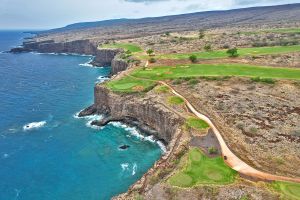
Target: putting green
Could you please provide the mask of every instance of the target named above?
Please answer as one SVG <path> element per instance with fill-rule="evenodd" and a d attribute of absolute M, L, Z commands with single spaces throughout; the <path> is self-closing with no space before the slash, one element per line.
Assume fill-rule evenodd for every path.
<path fill-rule="evenodd" d="M 186 156 L 181 159 L 181 166 L 184 166 L 176 173 L 171 177 L 168 181 L 171 185 L 181 187 L 191 187 L 195 185 L 202 184 L 228 184 L 234 182 L 237 172 L 233 170 L 226 165 L 221 157 L 210 158 L 205 155 L 197 148 L 193 148 L 188 152 Z"/>
<path fill-rule="evenodd" d="M 133 77 L 124 77 L 124 78 L 117 80 L 110 81 L 106 83 L 107 87 L 116 92 L 128 93 L 137 92 L 142 92 L 147 91 L 154 87 L 155 86 L 155 82 L 151 81 L 137 79 Z"/>
<path fill-rule="evenodd" d="M 201 130 L 209 128 L 209 125 L 204 121 L 198 118 L 196 118 L 190 117 L 192 118 L 188 118 L 186 122 L 186 123 L 188 126 L 197 130 Z"/>

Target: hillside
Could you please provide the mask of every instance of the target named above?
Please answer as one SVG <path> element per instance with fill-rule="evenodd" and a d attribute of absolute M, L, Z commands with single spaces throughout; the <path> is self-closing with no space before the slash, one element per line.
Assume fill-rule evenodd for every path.
<path fill-rule="evenodd" d="M 117 35 L 121 29 L 124 35 L 130 34 L 146 34 L 150 35 L 154 33 L 161 33 L 167 31 L 174 31 L 195 30 L 200 28 L 204 29 L 215 28 L 219 27 L 219 28 L 238 25 L 242 26 L 274 23 L 278 24 L 287 22 L 291 23 L 300 21 L 300 4 L 289 4 L 285 5 L 261 7 L 257 7 L 220 11 L 216 11 L 200 12 L 187 14 L 168 16 L 150 18 L 134 19 L 118 19 L 94 22 L 87 22 L 68 25 L 62 28 L 54 29 L 44 32 L 42 34 L 70 32 L 84 33 L 88 28 L 89 36 L 105 32 L 109 32 Z"/>

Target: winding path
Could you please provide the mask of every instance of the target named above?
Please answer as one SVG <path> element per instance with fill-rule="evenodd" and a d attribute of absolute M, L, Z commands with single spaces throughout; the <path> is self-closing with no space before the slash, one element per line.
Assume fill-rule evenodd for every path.
<path fill-rule="evenodd" d="M 216 127 L 208 117 L 198 112 L 191 104 L 187 99 L 180 94 L 172 87 L 166 83 L 162 81 L 159 81 L 160 84 L 164 85 L 169 88 L 172 92 L 174 94 L 179 97 L 183 99 L 185 103 L 192 113 L 194 114 L 200 119 L 204 121 L 210 126 L 217 138 L 220 144 L 222 152 L 223 157 L 226 164 L 236 171 L 243 175 L 250 177 L 267 181 L 285 181 L 296 182 L 300 183 L 300 178 L 294 178 L 275 175 L 263 172 L 256 169 L 250 166 L 243 161 L 234 154 L 229 148 L 226 144 L 222 136 L 219 131 Z"/>

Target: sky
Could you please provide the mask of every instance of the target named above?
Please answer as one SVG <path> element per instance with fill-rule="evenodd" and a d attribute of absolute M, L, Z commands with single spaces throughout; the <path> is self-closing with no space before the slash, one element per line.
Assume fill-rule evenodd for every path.
<path fill-rule="evenodd" d="M 97 21 L 120 18 L 135 18 L 161 16 L 185 13 L 213 10 L 224 10 L 247 7 L 273 5 L 296 3 L 300 3 L 300 0 L 0 0 L 0 29 L 46 29 L 62 27 L 69 24 L 79 22 Z"/>

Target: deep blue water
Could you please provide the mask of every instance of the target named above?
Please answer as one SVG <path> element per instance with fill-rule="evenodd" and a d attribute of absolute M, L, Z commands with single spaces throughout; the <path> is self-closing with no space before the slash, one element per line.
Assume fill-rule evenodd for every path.
<path fill-rule="evenodd" d="M 0 200 L 58 200 L 62 199 L 83 200 L 95 199 L 100 200 L 105 200 L 119 193 L 124 192 L 149 169 L 161 154 L 161 150 L 156 143 L 144 140 L 134 136 L 135 130 L 122 127 L 117 124 L 111 124 L 101 129 L 92 128 L 86 125 L 91 118 L 83 118 L 79 119 L 74 117 L 76 113 L 93 102 L 93 87 L 99 77 L 108 75 L 110 68 L 95 68 L 79 65 L 89 61 L 91 57 L 63 55 L 38 54 L 30 53 L 16 54 L 0 53 Z M 23 37 L 29 35 L 20 32 L 2 31 L 0 35 L 0 51 L 5 51 L 21 43 Z M 123 144 L 131 145 L 129 149 L 121 151 L 118 147 Z"/>

